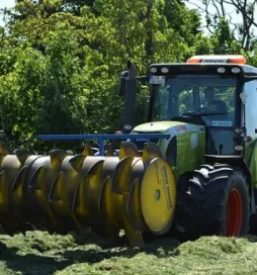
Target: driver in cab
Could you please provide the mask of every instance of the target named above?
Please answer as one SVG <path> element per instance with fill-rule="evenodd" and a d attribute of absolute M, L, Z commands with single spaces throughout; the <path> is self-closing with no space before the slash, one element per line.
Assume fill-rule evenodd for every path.
<path fill-rule="evenodd" d="M 215 95 L 214 88 L 212 87 L 207 87 L 204 92 L 205 97 L 207 104 L 200 109 L 204 112 L 207 110 L 212 113 L 214 112 L 217 113 L 227 113 L 227 107 L 225 103 L 221 100 L 217 100 L 215 99 Z"/>

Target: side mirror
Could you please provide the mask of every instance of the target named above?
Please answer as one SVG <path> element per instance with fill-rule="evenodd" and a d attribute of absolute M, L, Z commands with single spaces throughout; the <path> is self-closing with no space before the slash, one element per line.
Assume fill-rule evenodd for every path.
<path fill-rule="evenodd" d="M 118 94 L 119 96 L 123 96 L 125 95 L 126 87 L 126 81 L 129 76 L 129 72 L 127 71 L 123 71 L 121 74 L 119 85 Z"/>

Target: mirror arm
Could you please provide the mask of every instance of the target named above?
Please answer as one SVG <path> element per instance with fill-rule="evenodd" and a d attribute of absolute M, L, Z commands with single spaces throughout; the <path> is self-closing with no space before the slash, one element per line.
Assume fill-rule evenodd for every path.
<path fill-rule="evenodd" d="M 257 80 L 257 76 L 244 76 L 243 79 L 244 82 L 252 81 L 253 80 Z"/>
<path fill-rule="evenodd" d="M 145 82 L 149 80 L 149 76 L 137 76 L 137 66 L 129 61 L 128 60 L 127 65 L 128 71 L 123 71 L 121 74 L 119 89 L 119 90 L 118 94 L 124 96 L 124 108 L 122 118 L 122 132 L 125 133 L 130 133 L 133 128 L 135 124 L 136 102 L 137 82 Z"/>
<path fill-rule="evenodd" d="M 139 76 L 135 78 L 137 79 L 135 80 L 138 80 L 140 82 L 149 82 L 149 76 Z"/>
<path fill-rule="evenodd" d="M 128 133 L 133 129 L 135 121 L 135 115 L 136 109 L 135 107 L 136 101 L 137 79 L 136 81 L 137 70 L 136 65 L 128 61 L 127 64 L 129 72 L 128 77 L 129 78 L 125 80 L 125 100 L 124 104 L 122 128 L 123 133 Z"/>

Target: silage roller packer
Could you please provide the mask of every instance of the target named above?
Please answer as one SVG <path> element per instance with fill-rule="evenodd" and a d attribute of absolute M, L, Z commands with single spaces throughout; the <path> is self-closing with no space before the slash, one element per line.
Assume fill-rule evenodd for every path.
<path fill-rule="evenodd" d="M 53 233 L 66 234 L 70 231 L 76 231 L 88 228 L 102 237 L 117 241 L 121 230 L 124 230 L 126 237 L 132 246 L 144 246 L 144 232 L 158 235 L 166 233 L 170 228 L 173 217 L 176 197 L 176 190 L 174 174 L 157 145 L 153 143 L 146 143 L 143 151 L 139 152 L 135 144 L 129 141 L 122 141 L 119 152 L 114 156 L 107 149 L 107 155 L 103 152 L 104 148 L 103 142 L 100 143 L 100 156 L 93 155 L 90 146 L 86 145 L 82 154 L 70 155 L 65 151 L 59 150 L 53 150 L 48 156 L 34 155 L 25 149 L 16 150 L 10 155 L 2 149 L 0 164 L 0 221 L 5 232 L 11 235 L 20 232 L 24 233 L 33 226 Z M 150 135 L 149 137 L 168 138 L 168 135 Z M 119 136 L 114 135 L 112 137 L 124 139 L 127 135 Z M 81 138 L 88 138 L 88 134 Z"/>

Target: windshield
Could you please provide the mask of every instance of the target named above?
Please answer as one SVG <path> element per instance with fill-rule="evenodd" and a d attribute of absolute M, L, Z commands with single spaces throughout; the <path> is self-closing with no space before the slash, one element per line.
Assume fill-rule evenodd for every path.
<path fill-rule="evenodd" d="M 175 117 L 185 114 L 190 115 L 200 115 L 205 120 L 208 125 L 213 126 L 233 127 L 235 120 L 235 112 L 236 90 L 237 81 L 236 78 L 214 75 L 216 76 L 190 75 L 183 76 L 177 76 L 166 78 L 164 84 L 160 85 L 153 85 L 154 98 L 152 119 L 153 121 L 170 120 Z"/>

